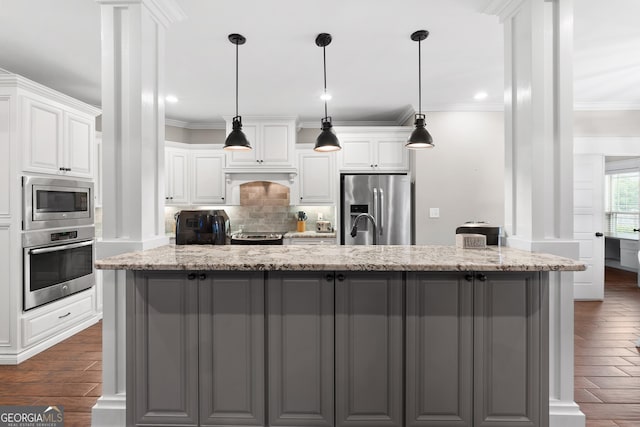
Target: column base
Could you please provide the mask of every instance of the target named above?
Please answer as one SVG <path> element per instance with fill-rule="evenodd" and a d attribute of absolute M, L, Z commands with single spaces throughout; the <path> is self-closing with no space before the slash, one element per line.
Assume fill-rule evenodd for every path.
<path fill-rule="evenodd" d="M 101 427 L 126 426 L 126 397 L 123 393 L 118 395 L 104 396 L 100 397 L 92 409 L 92 414 L 91 427 Z"/>
<path fill-rule="evenodd" d="M 575 402 L 561 401 L 554 399 L 550 399 L 549 406 L 549 427 L 585 427 L 586 422 L 585 415 L 580 411 L 579 407 Z"/>

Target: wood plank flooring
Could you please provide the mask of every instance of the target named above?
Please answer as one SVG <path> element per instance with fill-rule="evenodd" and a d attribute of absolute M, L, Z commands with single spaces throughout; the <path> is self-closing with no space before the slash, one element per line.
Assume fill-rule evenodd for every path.
<path fill-rule="evenodd" d="M 640 353 L 633 342 L 640 336 L 640 291 L 637 287 L 635 274 L 613 269 L 606 269 L 605 302 L 575 302 L 575 399 L 587 417 L 587 427 L 640 427 Z M 91 408 L 101 394 L 101 348 L 102 326 L 101 322 L 17 366 L 0 366 L 0 405 L 62 405 L 65 409 L 65 427 L 89 427 L 91 418 Z"/>
<path fill-rule="evenodd" d="M 102 321 L 79 333 L 18 365 L 0 365 L 0 405 L 60 405 L 64 407 L 65 427 L 88 427 L 91 423 L 91 409 L 102 392 Z"/>
<path fill-rule="evenodd" d="M 640 427 L 640 353 L 635 346 L 635 341 L 640 335 L 640 290 L 637 286 L 636 274 L 614 269 L 607 268 L 605 272 L 605 300 L 601 302 L 575 302 L 575 371 L 574 375 L 575 399 L 587 419 L 587 427 Z"/>

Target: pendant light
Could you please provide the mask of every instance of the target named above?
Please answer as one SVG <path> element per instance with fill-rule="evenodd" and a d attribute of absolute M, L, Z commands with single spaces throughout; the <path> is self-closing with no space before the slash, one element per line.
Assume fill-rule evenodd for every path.
<path fill-rule="evenodd" d="M 241 116 L 238 115 L 238 46 L 244 44 L 246 41 L 246 37 L 235 33 L 228 36 L 229 41 L 236 46 L 236 114 L 232 120 L 232 132 L 227 136 L 224 147 L 225 150 L 251 150 L 252 148 L 244 133 L 242 131 L 242 121 Z"/>
<path fill-rule="evenodd" d="M 324 102 L 325 116 L 321 121 L 321 133 L 317 138 L 314 150 L 322 152 L 336 151 L 341 149 L 338 139 L 332 127 L 331 117 L 327 114 L 327 98 L 326 71 L 326 46 L 330 44 L 332 40 L 331 34 L 326 33 L 322 33 L 317 36 L 315 41 L 316 45 L 323 48 L 324 80 L 324 91 L 323 96 Z"/>
<path fill-rule="evenodd" d="M 419 76 L 419 109 L 417 114 L 415 114 L 415 129 L 411 134 L 405 146 L 412 149 L 425 148 L 430 148 L 434 147 L 432 138 L 425 126 L 425 116 L 421 110 L 421 41 L 426 39 L 430 33 L 425 30 L 419 30 L 411 34 L 411 39 L 418 42 Z"/>

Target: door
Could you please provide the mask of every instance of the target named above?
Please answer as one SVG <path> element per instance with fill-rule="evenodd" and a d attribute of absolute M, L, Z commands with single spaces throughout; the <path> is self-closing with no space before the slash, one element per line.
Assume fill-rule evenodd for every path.
<path fill-rule="evenodd" d="M 66 112 L 64 114 L 64 141 L 65 141 L 63 158 L 64 158 L 63 164 L 68 170 L 66 175 L 78 176 L 79 177 L 93 178 L 93 157 L 94 143 L 92 118 L 90 118 Z"/>
<path fill-rule="evenodd" d="M 61 170 L 63 159 L 61 158 L 63 149 L 63 111 L 55 106 L 23 96 L 23 117 L 21 123 L 24 134 L 24 171 L 59 174 L 65 172 Z"/>
<path fill-rule="evenodd" d="M 200 426 L 264 426 L 264 396 L 265 390 L 264 373 L 264 281 L 262 272 L 208 272 L 199 274 L 199 374 Z"/>
<path fill-rule="evenodd" d="M 165 162 L 166 168 L 165 173 L 168 177 L 168 183 L 166 180 L 165 193 L 168 195 L 165 197 L 167 205 L 176 204 L 186 204 L 189 202 L 188 183 L 188 150 L 174 149 L 170 148 L 165 150 Z"/>
<path fill-rule="evenodd" d="M 317 272 L 274 272 L 269 274 L 267 285 L 268 346 L 267 357 L 269 382 L 268 387 L 269 426 L 288 426 L 333 427 L 334 420 L 334 274 Z"/>
<path fill-rule="evenodd" d="M 406 304 L 406 405 L 406 427 L 468 427 L 472 425 L 473 377 L 473 287 L 471 281 L 465 279 L 465 273 L 439 273 L 410 272 L 407 277 Z"/>
<path fill-rule="evenodd" d="M 373 227 L 370 221 L 366 218 L 361 218 L 358 223 L 357 232 L 353 238 L 350 233 L 355 223 L 357 216 L 363 213 L 374 215 L 374 190 L 378 185 L 378 175 L 342 175 L 341 191 L 342 197 L 341 222 L 341 228 L 342 232 L 341 243 L 348 245 L 368 245 L 373 244 Z"/>
<path fill-rule="evenodd" d="M 401 427 L 403 423 L 403 288 L 402 272 L 347 272 L 336 274 L 336 339 L 335 343 L 336 395 L 336 427 Z"/>
<path fill-rule="evenodd" d="M 579 257 L 587 266 L 587 270 L 574 273 L 574 298 L 580 300 L 602 300 L 604 296 L 604 246 L 605 240 L 603 234 L 604 221 L 603 217 L 604 209 L 604 156 L 600 154 L 575 154 L 574 159 L 574 239 L 579 242 Z"/>
<path fill-rule="evenodd" d="M 224 153 L 214 153 L 206 151 L 197 151 L 192 153 L 192 167 L 190 173 L 192 181 L 191 184 L 191 193 L 190 204 L 223 204 L 225 199 L 225 193 L 226 187 L 223 172 L 225 156 Z"/>
<path fill-rule="evenodd" d="M 330 204 L 334 203 L 334 176 L 335 172 L 334 163 L 334 157 L 332 154 L 312 153 L 301 153 L 299 157 L 300 185 L 300 200 L 301 204 L 314 204 L 318 203 L 325 204 Z"/>
<path fill-rule="evenodd" d="M 374 206 L 374 214 L 378 227 L 378 244 L 383 245 L 412 245 L 411 215 L 411 188 L 410 177 L 407 175 L 379 175 L 379 180 L 377 188 L 377 197 L 374 197 L 374 201 L 377 201 L 377 206 Z M 374 196 L 376 196 L 376 190 L 374 190 Z"/>

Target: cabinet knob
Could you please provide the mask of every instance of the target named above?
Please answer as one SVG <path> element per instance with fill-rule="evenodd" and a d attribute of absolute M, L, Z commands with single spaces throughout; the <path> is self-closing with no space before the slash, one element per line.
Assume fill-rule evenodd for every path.
<path fill-rule="evenodd" d="M 223 197 L 221 197 L 221 200 L 225 200 L 225 198 Z"/>
<path fill-rule="evenodd" d="M 378 164 L 376 164 L 373 166 L 377 168 L 378 166 Z"/>
<path fill-rule="evenodd" d="M 187 277 L 188 280 L 195 280 L 196 276 L 196 274 L 194 273 L 189 273 Z"/>
<path fill-rule="evenodd" d="M 327 282 L 332 282 L 334 279 L 334 275 L 332 274 L 327 274 L 326 277 L 325 276 Z"/>
<path fill-rule="evenodd" d="M 370 164 L 370 167 L 372 168 L 375 166 L 372 164 Z"/>
<path fill-rule="evenodd" d="M 206 275 L 205 273 L 200 273 L 198 277 L 200 281 L 201 280 L 205 280 L 207 276 Z"/>
<path fill-rule="evenodd" d="M 595 235 L 597 237 L 602 237 L 603 235 L 603 233 L 601 232 L 596 232 Z"/>
<path fill-rule="evenodd" d="M 633 232 L 639 232 L 640 230 L 640 229 L 636 228 L 635 229 L 634 227 Z"/>
<path fill-rule="evenodd" d="M 70 168 L 66 168 L 66 171 L 70 171 L 73 169 Z"/>
<path fill-rule="evenodd" d="M 60 167 L 59 170 L 61 171 L 65 171 L 65 168 L 64 167 Z"/>
<path fill-rule="evenodd" d="M 468 273 L 464 276 L 464 277 L 466 281 L 471 282 L 473 279 L 473 275 Z"/>
<path fill-rule="evenodd" d="M 487 280 L 487 276 L 485 274 L 479 273 L 481 274 L 477 274 L 476 277 L 478 280 L 483 282 Z"/>
<path fill-rule="evenodd" d="M 345 280 L 345 276 L 342 274 L 338 274 L 337 277 L 338 281 L 343 281 Z"/>

